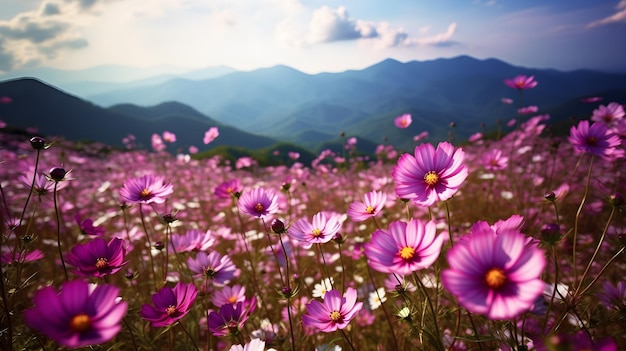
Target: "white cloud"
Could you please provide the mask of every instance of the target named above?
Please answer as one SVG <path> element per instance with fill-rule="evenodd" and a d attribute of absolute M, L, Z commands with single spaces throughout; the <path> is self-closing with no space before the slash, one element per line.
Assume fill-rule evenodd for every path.
<path fill-rule="evenodd" d="M 586 27 L 591 28 L 622 22 L 626 22 L 626 0 L 622 0 L 615 6 L 616 10 L 620 10 L 615 13 L 602 19 L 591 22 Z"/>

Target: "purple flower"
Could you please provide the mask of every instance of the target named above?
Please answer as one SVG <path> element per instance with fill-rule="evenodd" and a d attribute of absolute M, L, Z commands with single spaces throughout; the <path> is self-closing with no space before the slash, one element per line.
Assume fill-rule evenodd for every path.
<path fill-rule="evenodd" d="M 395 273 L 401 275 L 409 275 L 415 271 L 431 266 L 438 258 L 444 239 L 443 235 L 436 236 L 436 225 L 433 221 L 426 222 L 416 219 L 411 219 L 408 223 L 400 221 L 390 223 L 388 232 L 378 229 L 372 235 L 370 242 L 366 243 L 364 250 L 370 266 L 377 271 L 385 273 Z"/>
<path fill-rule="evenodd" d="M 376 191 L 372 191 L 364 195 L 364 199 L 363 202 L 357 201 L 352 202 L 347 210 L 347 214 L 353 222 L 359 222 L 364 221 L 370 218 L 381 214 L 381 210 L 382 210 L 385 204 L 387 197 L 386 193 Z"/>
<path fill-rule="evenodd" d="M 294 239 L 301 243 L 302 247 L 309 248 L 313 244 L 319 244 L 329 242 L 338 232 L 341 227 L 341 222 L 339 222 L 337 216 L 332 215 L 328 217 L 323 213 L 321 212 L 314 215 L 311 224 L 305 219 L 300 219 L 293 224 L 289 229 L 288 234 Z"/>
<path fill-rule="evenodd" d="M 519 216 L 498 224 L 495 228 L 482 221 L 474 225 L 469 235 L 457 242 L 447 255 L 449 269 L 442 271 L 442 280 L 444 287 L 457 297 L 459 304 L 474 313 L 485 314 L 488 318 L 498 320 L 510 319 L 530 309 L 536 300 L 543 293 L 544 284 L 539 277 L 546 263 L 543 251 L 538 248 L 536 243 L 526 236 L 512 228 L 518 221 Z"/>
<path fill-rule="evenodd" d="M 8 251 L 9 252 L 3 252 L 0 258 L 0 263 L 5 264 L 17 264 L 34 261 L 38 260 L 44 257 L 44 253 L 38 249 L 28 252 L 22 252 L 16 251 L 12 252 Z"/>
<path fill-rule="evenodd" d="M 508 165 L 509 158 L 502 155 L 502 151 L 498 149 L 491 149 L 483 154 L 482 160 L 482 164 L 485 170 L 492 171 L 496 171 L 505 169 Z"/>
<path fill-rule="evenodd" d="M 236 193 L 241 191 L 241 182 L 237 179 L 233 179 L 224 182 L 215 188 L 214 192 L 215 196 L 221 199 L 231 199 Z"/>
<path fill-rule="evenodd" d="M 323 302 L 314 300 L 306 305 L 307 313 L 303 315 L 303 326 L 315 328 L 323 332 L 331 332 L 340 329 L 344 329 L 362 308 L 363 302 L 356 302 L 357 298 L 357 293 L 355 289 L 348 287 L 343 296 L 336 290 L 330 290 L 325 294 Z"/>
<path fill-rule="evenodd" d="M 623 121 L 626 114 L 622 105 L 615 102 L 613 102 L 605 106 L 601 105 L 596 109 L 595 109 L 591 118 L 592 121 L 606 124 L 610 128 L 616 127 Z"/>
<path fill-rule="evenodd" d="M 208 316 L 209 331 L 213 333 L 216 336 L 225 336 L 232 333 L 235 334 L 241 331 L 250 314 L 253 313 L 256 308 L 256 298 L 252 296 L 252 299 L 234 304 L 225 304 L 219 307 L 219 312 L 211 311 Z"/>
<path fill-rule="evenodd" d="M 171 235 L 170 248 L 176 252 L 188 252 L 196 250 L 201 251 L 205 251 L 212 247 L 215 241 L 213 234 L 211 230 L 204 232 L 200 230 L 196 229 L 189 229 L 185 234 L 181 235 Z"/>
<path fill-rule="evenodd" d="M 76 222 L 79 226 L 80 230 L 83 235 L 100 236 L 104 235 L 105 231 L 103 228 L 99 227 L 93 225 L 93 220 L 89 218 L 83 220 L 80 213 L 76 213 L 74 217 Z"/>
<path fill-rule="evenodd" d="M 620 145 L 621 141 L 619 137 L 608 129 L 606 125 L 602 123 L 594 123 L 590 126 L 588 120 L 581 120 L 577 127 L 571 127 L 570 131 L 569 142 L 573 145 L 576 152 L 581 153 L 589 153 L 593 155 L 596 155 L 606 160 L 612 160 L 616 147 Z"/>
<path fill-rule="evenodd" d="M 412 118 L 410 114 L 404 114 L 400 116 L 399 116 L 394 119 L 394 123 L 396 127 L 403 129 L 407 128 L 411 125 L 412 121 Z"/>
<path fill-rule="evenodd" d="M 537 86 L 538 82 L 534 80 L 534 76 L 531 76 L 519 75 L 512 79 L 506 79 L 505 78 L 504 83 L 508 86 L 515 89 L 522 90 L 533 88 Z"/>
<path fill-rule="evenodd" d="M 151 322 L 152 327 L 159 327 L 171 325 L 186 315 L 189 311 L 197 295 L 198 291 L 193 283 L 188 283 L 178 282 L 173 288 L 167 287 L 163 287 L 156 293 L 152 295 L 152 299 L 153 305 L 147 304 L 142 304 L 140 314 L 142 318 Z"/>
<path fill-rule="evenodd" d="M 608 281 L 603 282 L 603 287 L 601 291 L 597 293 L 597 296 L 600 301 L 607 309 L 626 310 L 626 282 L 622 281 L 618 282 L 617 285 L 613 285 Z"/>
<path fill-rule="evenodd" d="M 33 298 L 34 307 L 24 312 L 24 318 L 27 325 L 60 344 L 70 348 L 80 347 L 104 343 L 115 337 L 121 328 L 121 322 L 126 312 L 128 305 L 118 300 L 119 288 L 112 285 L 97 285 L 93 290 L 88 282 L 78 280 L 65 282 L 58 294 L 52 286 L 45 287 L 36 292 Z"/>
<path fill-rule="evenodd" d="M 464 182 L 468 174 L 467 166 L 462 164 L 465 154 L 461 148 L 455 150 L 453 145 L 447 142 L 440 142 L 436 148 L 431 144 L 422 144 L 416 147 L 414 154 L 403 154 L 392 171 L 392 177 L 396 183 L 395 192 L 399 197 L 412 200 L 418 205 L 426 207 L 431 205 L 438 201 L 444 201 L 452 197 Z"/>
<path fill-rule="evenodd" d="M 85 244 L 78 244 L 73 247 L 67 257 L 67 262 L 75 267 L 74 273 L 80 276 L 87 277 L 101 277 L 115 273 L 121 269 L 126 263 L 124 260 L 126 252 L 123 239 L 115 238 L 108 242 L 101 238 L 96 238 Z"/>
<path fill-rule="evenodd" d="M 194 278 L 199 279 L 205 279 L 207 278 L 212 280 L 218 284 L 225 284 L 232 280 L 238 272 L 238 270 L 228 256 L 221 256 L 218 252 L 214 251 L 209 254 L 200 250 L 196 255 L 195 259 L 190 257 L 187 261 L 188 266 L 191 271 L 195 273 Z"/>
<path fill-rule="evenodd" d="M 238 209 L 242 212 L 258 218 L 264 217 L 276 213 L 278 209 L 277 195 L 270 191 L 267 191 L 262 188 L 257 188 L 250 191 L 243 192 L 238 201 Z"/>
<path fill-rule="evenodd" d="M 155 203 L 159 204 L 165 202 L 167 196 L 173 193 L 173 185 L 165 181 L 164 177 L 150 174 L 137 178 L 133 178 L 127 179 L 120 191 L 120 194 L 123 200 L 130 203 L 141 203 L 146 204 Z"/>
<path fill-rule="evenodd" d="M 245 292 L 246 290 L 245 286 L 242 286 L 236 283 L 233 287 L 225 286 L 221 289 L 214 292 L 211 301 L 215 306 L 219 307 L 225 304 L 235 304 L 246 300 Z"/>

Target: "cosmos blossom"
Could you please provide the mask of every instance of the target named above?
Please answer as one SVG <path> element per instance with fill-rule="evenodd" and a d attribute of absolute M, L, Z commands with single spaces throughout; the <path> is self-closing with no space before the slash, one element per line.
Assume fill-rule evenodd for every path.
<path fill-rule="evenodd" d="M 65 282 L 58 293 L 50 285 L 37 291 L 33 298 L 34 307 L 24 311 L 24 319 L 27 325 L 60 344 L 70 348 L 74 348 L 104 343 L 114 338 L 121 329 L 121 322 L 127 310 L 128 304 L 119 300 L 119 288 L 107 284 L 92 286 L 87 282 L 79 280 Z"/>
<path fill-rule="evenodd" d="M 503 155 L 502 150 L 496 149 L 490 149 L 483 154 L 481 161 L 484 168 L 489 171 L 496 171 L 505 169 L 508 165 L 509 158 Z"/>
<path fill-rule="evenodd" d="M 408 128 L 411 124 L 412 122 L 412 118 L 410 114 L 404 114 L 400 116 L 399 116 L 394 119 L 394 122 L 395 126 L 399 128 L 404 129 Z"/>
<path fill-rule="evenodd" d="M 357 298 L 357 291 L 349 286 L 342 297 L 339 291 L 332 289 L 325 294 L 323 302 L 314 300 L 306 305 L 307 313 L 303 315 L 302 319 L 304 327 L 311 327 L 319 330 L 323 332 L 332 332 L 338 329 L 344 329 L 362 308 L 363 302 L 356 302 Z"/>
<path fill-rule="evenodd" d="M 374 270 L 385 273 L 395 273 L 401 275 L 409 275 L 415 271 L 431 266 L 438 259 L 445 236 L 436 234 L 436 226 L 433 221 L 425 222 L 412 218 L 409 222 L 395 221 L 389 224 L 389 231 L 379 229 L 374 232 L 370 241 L 364 245 L 365 254 L 368 259 L 368 263 Z"/>
<path fill-rule="evenodd" d="M 270 191 L 268 191 L 262 188 L 255 188 L 255 189 L 243 192 L 238 201 L 238 209 L 242 212 L 255 217 L 260 218 L 276 213 L 278 210 L 278 206 L 277 195 Z"/>
<path fill-rule="evenodd" d="M 215 291 L 212 296 L 211 301 L 217 308 L 225 304 L 235 304 L 246 300 L 245 294 L 246 290 L 245 286 L 236 284 L 231 287 L 229 286 L 225 286 L 220 289 Z"/>
<path fill-rule="evenodd" d="M 619 136 L 610 131 L 605 124 L 596 122 L 590 125 L 588 120 L 582 120 L 575 126 L 571 127 L 570 132 L 569 141 L 573 146 L 577 153 L 587 153 L 598 156 L 606 160 L 612 160 L 617 147 L 622 143 Z"/>
<path fill-rule="evenodd" d="M 208 144 L 215 140 L 219 135 L 219 129 L 216 127 L 211 127 L 210 129 L 206 131 L 204 135 L 203 142 L 204 144 Z"/>
<path fill-rule="evenodd" d="M 194 284 L 179 282 L 172 288 L 167 286 L 162 288 L 156 293 L 152 295 L 152 299 L 153 305 L 145 304 L 141 306 L 140 316 L 144 319 L 151 322 L 152 327 L 159 327 L 171 325 L 186 315 L 189 311 L 194 302 L 198 292 Z"/>
<path fill-rule="evenodd" d="M 239 333 L 243 328 L 245 323 L 250 315 L 256 310 L 257 304 L 256 298 L 252 297 L 251 299 L 233 304 L 228 303 L 221 306 L 218 311 L 211 311 L 208 316 L 209 331 L 216 336 L 225 336 L 231 333 Z"/>
<path fill-rule="evenodd" d="M 528 237 L 512 227 L 519 221 L 517 217 L 490 227 L 486 222 L 479 222 L 473 226 L 470 233 L 455 244 L 447 254 L 449 269 L 442 271 L 442 282 L 445 288 L 456 297 L 460 305 L 473 313 L 486 315 L 489 319 L 500 320 L 511 319 L 530 309 L 543 292 L 544 282 L 539 278 L 546 263 L 544 252 Z"/>
<path fill-rule="evenodd" d="M 190 257 L 187 261 L 188 267 L 194 274 L 194 278 L 199 279 L 211 279 L 214 283 L 221 284 L 226 284 L 238 274 L 238 270 L 229 257 L 220 255 L 218 252 L 214 251 L 208 254 L 204 250 L 197 253 L 195 258 Z"/>
<path fill-rule="evenodd" d="M 173 193 L 173 185 L 166 181 L 164 177 L 150 174 L 135 178 L 130 178 L 126 180 L 123 187 L 121 188 L 120 193 L 122 200 L 131 203 L 141 203 L 146 204 L 155 203 L 159 204 L 165 202 L 167 196 Z"/>
<path fill-rule="evenodd" d="M 238 179 L 232 179 L 223 182 L 215 188 L 214 193 L 215 196 L 221 199 L 231 199 L 234 195 L 242 190 L 241 183 Z"/>
<path fill-rule="evenodd" d="M 436 148 L 431 144 L 421 144 L 415 148 L 414 155 L 404 154 L 400 157 L 397 164 L 392 171 L 392 177 L 396 185 L 395 192 L 401 198 L 413 200 L 417 205 L 427 207 L 438 201 L 446 201 L 456 193 L 467 177 L 469 169 L 463 163 L 465 152 L 461 149 L 455 149 L 453 145 L 447 142 L 440 142 Z"/>
<path fill-rule="evenodd" d="M 214 245 L 215 239 L 212 230 L 202 231 L 198 229 L 191 229 L 180 235 L 172 235 L 170 238 L 170 248 L 178 253 L 183 252 L 190 252 L 196 250 L 201 251 L 205 251 Z"/>
<path fill-rule="evenodd" d="M 606 124 L 610 128 L 614 128 L 624 121 L 624 117 L 626 114 L 622 105 L 616 102 L 612 102 L 607 105 L 601 105 L 596 109 L 593 112 L 591 119 L 592 121 Z"/>
<path fill-rule="evenodd" d="M 533 88 L 537 86 L 538 82 L 534 80 L 534 76 L 519 75 L 511 79 L 504 79 L 504 83 L 508 86 L 515 89 L 522 90 Z"/>
<path fill-rule="evenodd" d="M 99 236 L 103 236 L 105 232 L 104 228 L 99 227 L 93 225 L 94 221 L 90 218 L 83 219 L 80 213 L 76 213 L 74 218 L 79 227 L 82 234 L 84 235 Z"/>
<path fill-rule="evenodd" d="M 309 248 L 313 244 L 319 244 L 329 242 L 337 234 L 341 227 L 341 222 L 338 221 L 337 216 L 326 216 L 322 211 L 313 216 L 312 223 L 305 219 L 300 219 L 293 224 L 289 229 L 288 234 L 305 248 Z"/>
<path fill-rule="evenodd" d="M 250 342 L 243 345 L 237 344 L 232 346 L 229 350 L 230 351 L 264 351 L 265 349 L 265 341 L 262 340 L 257 338 L 253 338 Z"/>
<path fill-rule="evenodd" d="M 350 204 L 347 213 L 351 220 L 355 222 L 359 222 L 364 221 L 372 217 L 379 216 L 384 206 L 387 199 L 386 193 L 376 191 L 372 191 L 364 195 L 363 201 L 355 201 Z"/>
<path fill-rule="evenodd" d="M 107 243 L 103 238 L 96 238 L 91 241 L 84 244 L 78 244 L 73 247 L 67 257 L 67 262 L 76 268 L 73 273 L 83 277 L 103 277 L 107 275 L 113 274 L 120 270 L 126 263 L 125 259 L 126 251 L 123 240 L 119 238 L 114 238 Z"/>

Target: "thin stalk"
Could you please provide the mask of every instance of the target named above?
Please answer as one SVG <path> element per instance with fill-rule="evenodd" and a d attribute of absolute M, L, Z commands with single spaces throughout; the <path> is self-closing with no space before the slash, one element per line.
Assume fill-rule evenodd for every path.
<path fill-rule="evenodd" d="M 342 335 L 350 347 L 350 348 L 352 351 L 356 351 L 352 343 L 343 329 L 339 329 Z"/>
<path fill-rule="evenodd" d="M 480 350 L 483 351 L 484 351 L 483 349 L 481 339 L 480 341 L 479 336 L 477 328 L 470 312 L 468 310 L 467 313 L 469 319 L 476 338 L 476 342 L 478 345 Z"/>
<path fill-rule="evenodd" d="M 438 316 L 426 289 L 424 285 L 417 275 L 417 274 L 414 270 L 413 275 L 414 279 L 417 285 L 419 285 L 426 300 L 433 319 L 434 328 L 436 333 L 436 337 L 432 338 L 438 342 L 434 346 L 443 351 L 445 348 L 442 343 L 438 323 Z"/>
<path fill-rule="evenodd" d="M 53 194 L 54 204 L 56 217 L 57 227 L 57 244 L 60 257 L 64 272 L 66 281 L 68 281 L 69 277 L 63 256 L 63 255 L 60 238 L 60 215 L 57 200 L 57 190 L 58 182 L 55 181 L 54 189 Z"/>
<path fill-rule="evenodd" d="M 551 248 L 552 254 L 554 261 L 555 276 L 554 279 L 554 286 L 553 290 L 544 318 L 541 331 L 545 331 L 547 324 L 549 316 L 550 311 L 553 305 L 555 296 L 558 288 L 559 274 L 558 258 L 556 248 L 554 245 Z"/>
<path fill-rule="evenodd" d="M 151 250 L 152 250 L 152 246 L 150 238 L 150 234 L 148 233 L 146 224 L 143 211 L 142 204 L 140 203 L 139 205 L 140 217 L 142 225 L 148 245 L 148 254 L 150 258 L 151 269 L 152 271 L 153 277 L 156 282 L 157 279 L 156 272 L 154 264 L 154 261 Z"/>
<path fill-rule="evenodd" d="M 579 293 L 581 295 L 585 294 L 595 283 L 608 267 L 617 257 L 623 253 L 626 248 L 624 245 L 616 254 L 612 256 L 602 268 L 600 271 L 588 285 L 588 286 Z"/>
<path fill-rule="evenodd" d="M 134 334 L 130 325 L 126 319 L 127 318 L 123 318 L 123 321 L 129 331 L 134 350 L 136 350 L 137 351 L 138 349 L 135 339 Z"/>
<path fill-rule="evenodd" d="M 389 324 L 390 332 L 391 332 L 394 344 L 394 350 L 399 350 L 398 343 L 394 330 L 394 327 L 391 321 L 391 319 L 387 310 L 384 303 L 381 302 L 381 307 L 388 323 Z M 371 269 L 368 264 L 366 265 L 369 277 L 373 287 L 376 292 L 377 292 L 376 286 Z M 380 300 L 380 295 L 379 298 Z"/>
<path fill-rule="evenodd" d="M 289 324 L 290 328 L 291 346 L 292 351 L 295 351 L 295 339 L 290 305 L 292 292 L 290 286 L 289 260 L 282 238 L 282 235 L 279 234 L 279 240 L 285 258 L 286 266 L 286 287 L 287 285 L 289 295 L 287 297 L 287 308 Z"/>
<path fill-rule="evenodd" d="M 27 207 L 27 206 L 32 195 L 36 179 L 40 155 L 40 151 L 38 148 L 37 152 L 35 166 L 33 177 L 28 195 L 23 209 L 18 223 L 17 227 L 21 226 Z M 19 242 L 19 238 L 17 236 L 17 231 L 15 231 L 16 238 Z M 8 207 L 7 210 L 8 212 Z"/>
<path fill-rule="evenodd" d="M 327 263 L 326 262 L 322 249 L 321 244 L 317 243 L 317 247 L 319 251 L 319 256 L 321 256 L 321 260 L 323 264 L 323 269 L 331 285 L 331 289 L 334 289 L 334 286 L 333 281 L 328 271 Z M 319 262 L 319 257 L 318 260 Z"/>
<path fill-rule="evenodd" d="M 615 208 L 613 205 L 608 219 L 606 223 L 600 239 L 592 256 L 588 263 L 584 272 L 575 291 L 574 296 L 578 296 L 579 291 L 582 286 L 583 282 L 589 271 L 597 255 L 606 236 L 610 222 L 612 221 L 613 216 L 615 212 Z"/>
<path fill-rule="evenodd" d="M 592 169 L 594 158 L 592 154 L 587 175 L 585 188 L 583 196 L 575 216 L 574 228 L 573 239 L 572 258 L 573 272 L 573 281 L 576 282 L 578 274 L 576 255 L 577 241 L 578 228 L 579 220 L 580 215 L 588 194 Z"/>
<path fill-rule="evenodd" d="M 188 332 L 181 322 L 178 322 L 178 324 L 187 336 L 188 336 L 196 350 L 199 351 L 199 349 L 190 333 Z"/>

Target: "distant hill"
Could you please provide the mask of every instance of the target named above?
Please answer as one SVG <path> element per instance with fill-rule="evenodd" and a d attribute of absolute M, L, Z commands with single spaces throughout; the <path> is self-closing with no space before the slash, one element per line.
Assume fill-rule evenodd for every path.
<path fill-rule="evenodd" d="M 538 105 L 541 112 L 550 111 L 560 118 L 559 106 L 586 97 L 626 88 L 626 74 L 613 74 L 582 70 L 566 72 L 554 70 L 517 67 L 496 59 L 479 60 L 468 56 L 459 57 L 426 61 L 413 61 L 405 63 L 389 59 L 362 70 L 310 75 L 285 66 L 278 66 L 247 72 L 236 72 L 205 80 L 176 79 L 139 89 L 122 89 L 86 97 L 92 101 L 105 106 L 126 102 L 147 106 L 170 100 L 182 102 L 219 121 L 250 132 L 258 133 L 278 139 L 306 145 L 320 145 L 335 138 L 341 131 L 376 142 L 386 139 L 397 145 L 404 145 L 422 131 L 428 131 L 432 141 L 447 139 L 450 121 L 456 123 L 455 133 L 460 139 L 480 130 L 481 123 L 494 129 L 498 120 L 505 121 L 516 116 L 520 97 L 524 105 Z M 519 74 L 533 75 L 540 84 L 536 87 L 521 94 L 503 84 L 504 79 L 514 77 Z M 393 118 L 403 113 L 411 113 L 414 121 L 410 128 L 402 130 L 395 128 Z M 516 100 L 513 105 L 505 105 L 500 101 L 505 96 Z M 614 96 L 619 101 L 626 101 L 626 95 Z"/>
<path fill-rule="evenodd" d="M 70 140 L 97 141 L 114 146 L 121 146 L 123 138 L 132 133 L 142 145 L 150 147 L 150 138 L 153 133 L 161 134 L 167 130 L 177 135 L 177 141 L 173 147 L 186 148 L 193 144 L 202 151 L 214 146 L 227 145 L 255 149 L 267 147 L 276 143 L 274 139 L 245 132 L 215 121 L 192 108 L 177 102 L 166 102 L 150 107 L 141 107 L 128 104 L 114 106 L 110 108 L 103 108 L 69 94 L 36 79 L 18 79 L 0 82 L 0 96 L 10 96 L 13 102 L 6 104 L 0 104 L 0 118 L 11 127 L 18 128 L 36 127 L 41 134 L 49 136 L 61 136 Z M 213 126 L 219 127 L 220 136 L 208 146 L 202 143 L 204 132 Z"/>

